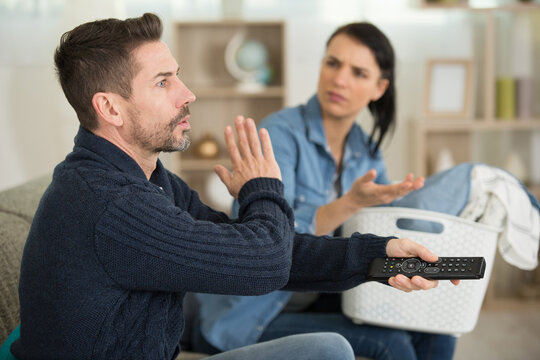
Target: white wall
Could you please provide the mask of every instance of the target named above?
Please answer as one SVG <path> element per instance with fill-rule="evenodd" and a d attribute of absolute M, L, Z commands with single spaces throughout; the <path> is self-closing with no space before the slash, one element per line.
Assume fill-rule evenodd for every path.
<path fill-rule="evenodd" d="M 80 22 L 105 17 L 139 16 L 146 11 L 154 12 L 161 16 L 165 26 L 164 41 L 170 41 L 168 28 L 173 20 L 220 19 L 222 3 L 218 0 L 155 0 L 151 2 L 140 0 L 43 0 L 39 1 L 21 0 L 0 1 L 0 190 L 19 184 L 36 176 L 51 172 L 70 150 L 78 124 L 74 113 L 63 96 L 54 74 L 52 56 L 61 34 Z M 401 179 L 412 167 L 412 160 L 409 152 L 408 121 L 418 115 L 421 106 L 424 62 L 427 57 L 472 56 L 472 31 L 469 27 L 466 16 L 461 12 L 424 11 L 410 8 L 408 0 L 342 0 L 338 2 L 333 0 L 244 0 L 243 16 L 252 19 L 284 19 L 287 24 L 287 56 L 288 104 L 295 105 L 304 101 L 314 93 L 320 61 L 326 39 L 336 27 L 346 22 L 366 20 L 377 24 L 391 40 L 397 53 L 398 125 L 392 141 L 383 146 L 391 179 Z"/>

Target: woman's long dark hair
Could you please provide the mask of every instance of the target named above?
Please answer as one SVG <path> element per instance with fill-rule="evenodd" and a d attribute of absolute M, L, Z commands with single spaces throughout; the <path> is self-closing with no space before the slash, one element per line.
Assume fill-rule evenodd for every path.
<path fill-rule="evenodd" d="M 328 47 L 332 39 L 339 34 L 344 34 L 356 40 L 369 48 L 372 52 L 381 71 L 381 77 L 388 80 L 388 87 L 383 95 L 376 101 L 372 101 L 367 105 L 374 119 L 374 125 L 369 138 L 369 147 L 371 155 L 374 156 L 378 150 L 387 131 L 393 129 L 395 125 L 396 99 L 396 94 L 394 82 L 395 74 L 395 61 L 394 52 L 391 44 L 387 37 L 375 26 L 366 22 L 359 22 L 341 26 L 331 35 L 327 42 L 326 46 Z"/>

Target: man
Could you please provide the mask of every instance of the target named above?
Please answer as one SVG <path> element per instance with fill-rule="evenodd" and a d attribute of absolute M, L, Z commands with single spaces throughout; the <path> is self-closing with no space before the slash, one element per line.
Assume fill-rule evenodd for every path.
<path fill-rule="evenodd" d="M 45 194 L 36 213 L 24 252 L 20 278 L 21 336 L 10 348 L 17 359 L 73 358 L 80 359 L 174 359 L 180 350 L 179 342 L 183 329 L 182 301 L 186 292 L 208 292 L 222 294 L 258 295 L 282 288 L 297 290 L 340 291 L 362 283 L 371 258 L 379 256 L 419 256 L 434 262 L 436 256 L 408 239 L 394 239 L 357 234 L 352 238 L 324 238 L 294 233 L 292 211 L 282 196 L 283 188 L 268 133 L 261 130 L 259 140 L 253 119 L 236 118 L 238 146 L 231 127 L 225 129 L 226 144 L 232 161 L 233 173 L 218 165 L 215 170 L 240 205 L 239 219 L 235 220 L 202 204 L 197 195 L 180 179 L 166 170 L 158 159 L 159 152 L 183 150 L 189 146 L 189 105 L 196 98 L 178 77 L 179 68 L 166 45 L 161 40 L 162 25 L 157 15 L 145 14 L 141 17 L 123 21 L 112 19 L 86 23 L 63 35 L 54 57 L 60 83 L 81 124 L 73 150 L 55 170 L 52 182 Z M 353 358 L 352 350 L 340 336 L 328 334 L 298 336 L 218 355 L 218 359 L 269 358 Z M 434 288 L 438 284 L 418 277 L 411 280 L 399 275 L 389 284 L 405 291 Z"/>

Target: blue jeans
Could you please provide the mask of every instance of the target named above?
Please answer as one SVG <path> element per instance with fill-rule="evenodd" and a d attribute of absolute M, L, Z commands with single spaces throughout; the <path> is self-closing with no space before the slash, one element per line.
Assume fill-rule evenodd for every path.
<path fill-rule="evenodd" d="M 261 360 L 290 359 L 321 360 L 333 359 L 338 360 L 354 360 L 354 353 L 349 343 L 340 335 L 332 333 L 314 333 L 312 334 L 304 334 L 289 336 L 240 348 L 225 352 L 206 358 L 209 360 L 252 360 L 254 359 Z"/>
<path fill-rule="evenodd" d="M 301 334 L 319 332 L 328 332 L 337 333 L 346 338 L 351 345 L 355 355 L 378 360 L 390 360 L 394 359 L 407 360 L 449 360 L 453 357 L 456 341 L 455 336 L 428 333 L 388 328 L 363 324 L 355 324 L 341 312 L 341 294 L 323 293 L 310 307 L 303 312 L 282 312 L 270 322 L 260 337 L 259 342 L 271 340 L 295 334 Z M 210 354 L 215 354 L 221 351 L 207 342 L 196 325 L 194 330 L 193 345 L 194 350 Z"/>
<path fill-rule="evenodd" d="M 293 334 L 325 331 L 338 333 L 344 336 L 352 345 L 355 355 L 373 359 L 388 360 L 394 359 L 407 360 L 422 360 L 435 359 L 439 360 L 452 359 L 456 341 L 454 336 L 425 333 L 380 327 L 376 326 L 354 324 L 346 317 L 339 313 L 307 313 L 281 313 L 271 322 L 263 333 L 259 341 L 265 341 Z"/>

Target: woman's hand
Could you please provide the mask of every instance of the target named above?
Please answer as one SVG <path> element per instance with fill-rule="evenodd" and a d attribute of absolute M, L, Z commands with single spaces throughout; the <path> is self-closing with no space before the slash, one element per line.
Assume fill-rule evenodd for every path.
<path fill-rule="evenodd" d="M 419 257 L 424 260 L 430 262 L 434 262 L 438 260 L 438 256 L 434 254 L 425 247 L 406 238 L 399 239 L 392 239 L 387 243 L 386 252 L 388 257 Z M 438 286 L 438 281 L 428 280 L 419 276 L 415 276 L 410 279 L 404 275 L 399 274 L 388 280 L 389 285 L 406 292 L 409 292 L 413 290 L 425 290 L 434 288 Z M 454 285 L 458 285 L 460 281 L 458 280 L 450 280 Z"/>
<path fill-rule="evenodd" d="M 377 175 L 376 170 L 372 169 L 364 175 L 355 180 L 350 190 L 344 195 L 349 197 L 352 202 L 357 205 L 359 209 L 364 207 L 375 206 L 389 203 L 396 199 L 405 195 L 414 190 L 421 188 L 424 184 L 424 177 L 414 178 L 413 174 L 408 174 L 403 182 L 389 185 L 382 185 L 378 184 L 373 181 Z"/>
<path fill-rule="evenodd" d="M 281 173 L 278 165 L 275 159 L 271 142 L 270 137 L 266 129 L 259 130 L 260 141 L 254 121 L 249 117 L 246 121 L 243 116 L 238 116 L 235 120 L 235 125 L 238 137 L 238 146 L 235 140 L 232 128 L 228 125 L 225 129 L 225 139 L 227 147 L 232 164 L 232 173 L 227 169 L 220 165 L 215 165 L 214 170 L 226 186 L 230 194 L 236 199 L 240 190 L 245 183 L 253 178 L 262 177 L 276 178 L 281 180 Z"/>

